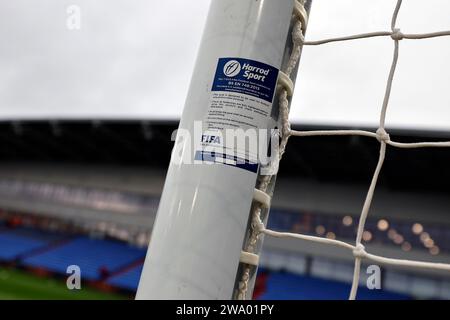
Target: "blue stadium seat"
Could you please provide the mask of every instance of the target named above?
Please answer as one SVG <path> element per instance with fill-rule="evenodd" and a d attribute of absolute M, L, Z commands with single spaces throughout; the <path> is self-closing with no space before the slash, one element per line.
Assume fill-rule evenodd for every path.
<path fill-rule="evenodd" d="M 350 284 L 334 281 L 315 278 L 296 275 L 288 273 L 271 273 L 268 278 L 266 284 L 266 291 L 257 298 L 260 300 L 343 300 L 347 299 L 350 291 Z M 381 290 L 370 290 L 366 288 L 359 288 L 358 295 L 358 299 L 363 300 L 400 300 L 411 299 L 407 296 L 393 293 Z"/>
<path fill-rule="evenodd" d="M 137 290 L 140 277 L 143 268 L 143 264 L 141 264 L 123 273 L 121 273 L 108 279 L 107 283 L 113 286 L 127 290 L 131 291 L 135 291 Z"/>
<path fill-rule="evenodd" d="M 33 251 L 44 248 L 53 242 L 61 239 L 61 236 L 50 233 L 45 233 L 38 230 L 34 230 L 26 228 L 20 228 L 16 229 L 4 229 L 0 234 L 0 260 L 5 261 L 12 261 Z"/>
<path fill-rule="evenodd" d="M 79 237 L 65 244 L 40 254 L 35 255 L 25 258 L 22 262 L 25 266 L 41 267 L 56 272 L 65 274 L 68 266 L 73 265 L 78 265 L 81 270 L 81 275 L 83 279 L 94 280 L 98 280 L 102 278 L 102 272 L 106 271 L 112 273 L 145 257 L 145 250 L 132 247 L 124 243 L 113 241 L 92 239 L 85 237 Z"/>

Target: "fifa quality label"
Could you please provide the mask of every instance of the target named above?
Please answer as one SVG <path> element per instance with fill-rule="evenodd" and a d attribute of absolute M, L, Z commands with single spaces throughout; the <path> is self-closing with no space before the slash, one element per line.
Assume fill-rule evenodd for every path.
<path fill-rule="evenodd" d="M 266 129 L 271 115 L 274 96 L 279 72 L 277 68 L 257 61 L 239 58 L 219 58 L 212 86 L 209 106 L 202 124 L 202 134 L 199 142 L 197 140 L 195 159 L 204 162 L 221 163 L 257 173 L 258 168 L 258 146 L 248 140 L 256 134 L 259 142 L 259 129 Z M 233 142 L 230 138 L 229 133 L 237 135 Z M 244 138 L 248 143 L 239 143 Z"/>

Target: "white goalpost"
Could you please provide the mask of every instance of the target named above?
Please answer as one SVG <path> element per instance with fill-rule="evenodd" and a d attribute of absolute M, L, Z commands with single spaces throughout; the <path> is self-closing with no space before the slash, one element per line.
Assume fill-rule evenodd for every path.
<path fill-rule="evenodd" d="M 264 235 L 282 238 L 290 238 L 321 243 L 350 250 L 354 257 L 354 271 L 350 299 L 356 299 L 362 259 L 381 264 L 450 271 L 450 265 L 390 258 L 369 254 L 362 243 L 362 237 L 376 187 L 388 148 L 415 148 L 450 147 L 450 142 L 401 143 L 391 140 L 385 126 L 385 122 L 399 54 L 401 41 L 450 36 L 450 31 L 419 34 L 402 33 L 396 24 L 403 0 L 398 0 L 393 12 L 390 30 L 315 41 L 304 41 L 311 1 L 295 0 L 213 0 L 172 157 L 136 299 L 251 299 Z M 291 137 L 330 136 L 354 135 L 377 139 L 380 145 L 379 157 L 360 216 L 355 243 L 351 244 L 342 241 L 307 235 L 273 231 L 265 228 L 276 178 L 276 170 Z M 322 45 L 373 37 L 390 37 L 394 44 L 393 58 L 380 113 L 379 127 L 375 132 L 359 130 L 298 131 L 290 129 L 289 110 L 298 64 L 303 46 Z M 228 129 L 253 129 L 268 129 L 279 128 L 279 141 L 275 138 L 277 148 L 269 163 L 262 163 L 249 146 L 229 148 L 223 145 L 222 133 Z M 201 121 L 200 134 L 196 134 L 196 121 Z"/>
<path fill-rule="evenodd" d="M 256 255 L 241 255 L 247 230 L 258 171 L 258 164 L 255 153 L 244 146 L 225 149 L 221 152 L 208 151 L 219 139 L 220 133 L 228 129 L 271 129 L 277 125 L 277 108 L 273 108 L 276 93 L 279 70 L 287 63 L 285 49 L 289 37 L 294 7 L 303 9 L 299 2 L 292 0 L 212 0 L 187 99 L 180 123 L 175 145 L 137 294 L 137 299 L 231 299 L 235 293 L 235 281 L 240 262 L 245 259 L 256 263 Z"/>

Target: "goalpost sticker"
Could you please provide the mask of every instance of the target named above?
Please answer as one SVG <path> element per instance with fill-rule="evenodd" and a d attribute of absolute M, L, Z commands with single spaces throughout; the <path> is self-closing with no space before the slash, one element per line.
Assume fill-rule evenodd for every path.
<path fill-rule="evenodd" d="M 279 70 L 269 65 L 253 60 L 238 58 L 219 58 L 212 87 L 210 101 L 206 115 L 204 119 L 201 141 L 197 141 L 195 160 L 212 163 L 221 163 L 233 166 L 256 173 L 258 169 L 259 129 L 267 129 L 272 110 L 272 104 L 275 92 Z M 230 138 L 229 133 L 235 133 L 235 138 Z M 256 136 L 256 141 L 250 141 Z"/>
<path fill-rule="evenodd" d="M 273 98 L 278 75 L 278 69 L 266 64 L 251 60 L 235 58 L 221 58 L 219 60 L 212 88 L 212 92 L 232 92 L 244 94 L 258 98 L 268 103 L 266 106 L 270 108 Z"/>

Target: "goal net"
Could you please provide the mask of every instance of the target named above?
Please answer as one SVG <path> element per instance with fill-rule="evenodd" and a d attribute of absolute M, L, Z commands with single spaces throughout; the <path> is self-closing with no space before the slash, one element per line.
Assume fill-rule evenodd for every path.
<path fill-rule="evenodd" d="M 312 0 L 212 0 L 205 29 L 184 110 L 175 139 L 175 144 L 136 297 L 142 299 L 251 299 L 255 282 L 264 236 L 294 239 L 342 248 L 353 254 L 354 268 L 350 299 L 356 299 L 362 262 L 369 261 L 384 265 L 433 270 L 450 271 L 449 264 L 390 258 L 369 253 L 363 245 L 366 221 L 370 212 L 379 176 L 389 149 L 436 148 L 450 147 L 450 142 L 431 142 L 403 143 L 392 140 L 386 127 L 386 118 L 402 41 L 416 40 L 450 36 L 450 31 L 415 34 L 402 33 L 397 23 L 402 1 L 396 3 L 389 31 L 380 31 L 314 41 L 304 41 Z M 279 164 L 292 138 L 306 139 L 315 136 L 359 136 L 379 141 L 379 158 L 360 214 L 355 242 L 351 243 L 329 238 L 270 230 L 266 227 Z M 355 41 L 377 37 L 392 39 L 394 46 L 393 58 L 381 107 L 378 129 L 373 131 L 359 130 L 337 130 L 301 131 L 290 129 L 289 114 L 300 57 L 305 46 L 332 46 L 338 42 Z M 237 135 L 228 140 L 227 132 L 238 133 L 245 140 L 243 144 L 233 144 Z M 258 138 L 247 143 L 247 132 Z M 272 149 L 256 150 L 268 146 Z"/>
<path fill-rule="evenodd" d="M 389 148 L 411 149 L 416 148 L 439 148 L 450 147 L 450 142 L 429 142 L 407 143 L 398 142 L 391 139 L 385 123 L 399 55 L 401 41 L 426 39 L 438 37 L 450 36 L 450 31 L 442 31 L 429 33 L 413 34 L 403 33 L 397 24 L 397 20 L 403 0 L 398 0 L 392 15 L 390 30 L 386 31 L 379 31 L 313 41 L 305 41 L 305 32 L 308 19 L 308 8 L 312 1 L 297 0 L 294 12 L 292 26 L 292 50 L 289 61 L 280 74 L 278 82 L 279 119 L 280 135 L 279 155 L 275 162 L 280 161 L 288 145 L 289 139 L 295 137 L 303 138 L 315 136 L 361 136 L 376 139 L 379 143 L 379 157 L 360 215 L 356 238 L 354 243 L 349 243 L 338 240 L 301 234 L 274 231 L 266 228 L 266 224 L 276 175 L 259 175 L 254 195 L 251 213 L 251 221 L 243 251 L 241 255 L 241 265 L 235 289 L 235 299 L 250 299 L 262 243 L 262 235 L 280 238 L 290 238 L 319 243 L 342 248 L 352 252 L 354 259 L 354 266 L 353 279 L 349 299 L 356 299 L 360 277 L 361 263 L 365 260 L 384 265 L 426 269 L 450 271 L 450 264 L 418 261 L 390 258 L 373 254 L 367 251 L 362 243 L 366 221 L 370 211 L 379 176 Z M 298 131 L 290 129 L 289 116 L 290 103 L 293 92 L 293 72 L 297 67 L 303 46 L 316 46 L 375 37 L 390 37 L 394 44 L 393 58 L 380 111 L 379 125 L 377 131 L 351 130 Z M 278 162 L 270 165 L 278 168 Z"/>

